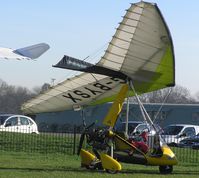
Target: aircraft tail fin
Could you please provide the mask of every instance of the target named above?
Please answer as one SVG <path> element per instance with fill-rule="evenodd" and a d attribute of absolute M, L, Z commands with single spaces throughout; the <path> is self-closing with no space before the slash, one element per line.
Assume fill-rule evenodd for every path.
<path fill-rule="evenodd" d="M 18 49 L 14 50 L 13 52 L 17 54 L 22 55 L 31 59 L 35 59 L 39 57 L 51 47 L 48 44 L 44 43 L 40 43 L 35 45 L 34 45 Z"/>

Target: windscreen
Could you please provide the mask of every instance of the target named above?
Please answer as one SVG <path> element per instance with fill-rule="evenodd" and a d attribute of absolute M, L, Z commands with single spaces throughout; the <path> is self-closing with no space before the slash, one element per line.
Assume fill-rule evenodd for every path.
<path fill-rule="evenodd" d="M 0 116 L 0 125 L 3 125 L 5 121 L 9 116 Z"/>
<path fill-rule="evenodd" d="M 141 123 L 129 123 L 128 126 L 128 132 L 131 133 L 135 130 L 135 128 Z M 125 126 L 126 124 L 127 123 L 123 123 L 119 126 L 118 131 L 125 131 L 125 127 L 127 126 Z"/>
<path fill-rule="evenodd" d="M 182 129 L 184 127 L 182 126 L 169 126 L 165 128 L 164 131 L 163 135 L 178 135 Z"/>

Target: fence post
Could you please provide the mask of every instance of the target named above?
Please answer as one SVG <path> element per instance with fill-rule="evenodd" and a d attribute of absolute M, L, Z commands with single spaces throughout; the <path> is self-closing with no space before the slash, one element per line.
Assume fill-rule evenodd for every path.
<path fill-rule="evenodd" d="M 75 155 L 76 151 L 76 125 L 74 125 L 74 129 L 73 138 L 73 155 Z"/>

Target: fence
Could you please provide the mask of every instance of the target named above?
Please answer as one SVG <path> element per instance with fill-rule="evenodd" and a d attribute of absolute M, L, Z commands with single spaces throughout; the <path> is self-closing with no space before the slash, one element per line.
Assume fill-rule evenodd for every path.
<path fill-rule="evenodd" d="M 75 126 L 73 132 L 58 133 L 46 132 L 41 132 L 38 134 L 15 133 L 13 132 L 0 132 L 0 150 L 5 151 L 9 151 L 16 152 L 20 151 L 25 152 L 29 152 L 49 154 L 52 153 L 70 154 L 75 154 L 77 146 L 78 146 L 79 138 L 79 134 L 76 133 Z"/>
<path fill-rule="evenodd" d="M 47 154 L 54 153 L 67 154 L 71 155 L 76 154 L 79 143 L 80 135 L 79 129 L 78 129 L 74 125 L 73 130 L 74 131 L 58 133 L 46 132 L 41 132 L 38 134 L 17 133 L 11 132 L 0 132 L 0 151 L 22 152 L 37 153 Z M 176 155 L 179 161 L 190 163 L 199 163 L 199 149 L 186 148 L 172 147 L 172 149 Z"/>

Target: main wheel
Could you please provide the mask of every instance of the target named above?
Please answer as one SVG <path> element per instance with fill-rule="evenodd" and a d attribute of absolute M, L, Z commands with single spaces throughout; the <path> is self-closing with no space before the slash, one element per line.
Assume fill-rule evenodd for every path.
<path fill-rule="evenodd" d="M 173 170 L 173 166 L 169 165 L 165 165 L 167 166 L 159 166 L 159 170 L 161 174 L 171 174 Z"/>
<path fill-rule="evenodd" d="M 95 160 L 97 161 L 90 162 L 92 163 L 88 166 L 90 170 L 96 170 L 94 169 L 103 170 L 102 164 L 100 160 Z"/>
<path fill-rule="evenodd" d="M 118 173 L 118 170 L 114 170 L 106 169 L 106 172 L 112 174 L 114 174 Z"/>

